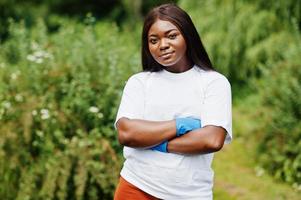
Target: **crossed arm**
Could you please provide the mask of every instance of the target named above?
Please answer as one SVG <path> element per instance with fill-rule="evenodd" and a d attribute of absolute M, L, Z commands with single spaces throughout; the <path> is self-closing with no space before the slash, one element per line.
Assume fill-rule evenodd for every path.
<path fill-rule="evenodd" d="M 119 119 L 117 123 L 118 139 L 120 143 L 125 146 L 134 147 L 149 147 L 154 146 L 164 141 L 168 140 L 168 152 L 174 153 L 187 154 L 193 154 L 206 153 L 218 151 L 223 147 L 224 141 L 226 136 L 226 132 L 224 128 L 216 126 L 211 125 L 200 128 L 189 132 L 179 137 L 176 137 L 176 124 L 175 120 L 163 121 L 152 121 L 123 118 Z"/>

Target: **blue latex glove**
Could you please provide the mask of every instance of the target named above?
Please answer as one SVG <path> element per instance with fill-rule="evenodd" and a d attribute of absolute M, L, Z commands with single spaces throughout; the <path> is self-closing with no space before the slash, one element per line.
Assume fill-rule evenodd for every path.
<path fill-rule="evenodd" d="M 149 149 L 159 151 L 161 152 L 168 153 L 167 149 L 167 145 L 168 143 L 169 142 L 165 141 Z"/>
<path fill-rule="evenodd" d="M 188 117 L 186 118 L 176 118 L 176 136 L 180 136 L 188 132 L 196 129 L 201 128 L 201 122 L 200 120 L 195 118 Z"/>

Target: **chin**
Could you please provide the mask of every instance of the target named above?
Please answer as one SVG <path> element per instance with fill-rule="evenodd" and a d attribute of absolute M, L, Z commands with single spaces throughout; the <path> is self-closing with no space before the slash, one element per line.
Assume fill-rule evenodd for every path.
<path fill-rule="evenodd" d="M 174 65 L 174 63 L 170 63 L 172 64 L 160 64 L 165 67 L 170 67 Z"/>
<path fill-rule="evenodd" d="M 174 62 L 160 62 L 158 63 L 165 67 L 169 67 L 174 65 L 178 62 L 176 61 Z"/>

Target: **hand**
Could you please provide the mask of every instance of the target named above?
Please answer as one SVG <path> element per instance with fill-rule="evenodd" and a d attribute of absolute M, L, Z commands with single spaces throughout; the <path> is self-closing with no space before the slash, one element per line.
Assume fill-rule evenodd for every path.
<path fill-rule="evenodd" d="M 149 149 L 159 151 L 161 152 L 168 153 L 167 149 L 167 145 L 168 143 L 169 142 L 165 141 Z"/>
<path fill-rule="evenodd" d="M 201 121 L 199 119 L 188 117 L 184 118 L 176 118 L 176 135 L 177 137 L 182 135 L 188 132 L 196 129 L 201 128 Z"/>

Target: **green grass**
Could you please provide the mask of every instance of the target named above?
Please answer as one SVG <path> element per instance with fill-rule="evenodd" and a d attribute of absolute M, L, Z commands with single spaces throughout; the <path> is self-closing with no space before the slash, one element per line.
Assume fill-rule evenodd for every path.
<path fill-rule="evenodd" d="M 259 138 L 258 137 L 261 124 L 259 123 L 261 118 L 256 117 L 256 113 L 251 110 L 252 108 L 244 106 L 245 104 L 239 103 L 234 106 L 233 113 L 234 139 L 231 144 L 225 146 L 220 152 L 216 153 L 213 164 L 213 168 L 215 172 L 214 199 L 221 200 L 301 200 L 301 192 L 296 190 L 290 185 L 277 181 L 265 171 L 259 167 L 258 163 L 256 163 L 256 146 Z M 254 105 L 255 108 L 258 103 L 258 99 L 251 96 L 243 102 L 249 105 Z"/>
<path fill-rule="evenodd" d="M 265 172 L 260 176 L 260 172 L 257 168 L 256 162 L 254 160 L 254 156 L 251 149 L 246 144 L 247 142 L 239 138 L 234 140 L 232 144 L 224 146 L 224 149 L 215 155 L 214 163 L 215 177 L 215 186 L 214 191 L 215 199 L 222 200 L 237 200 L 235 199 L 244 200 L 300 200 L 301 193 L 296 191 L 290 186 L 286 184 L 278 182 Z"/>

